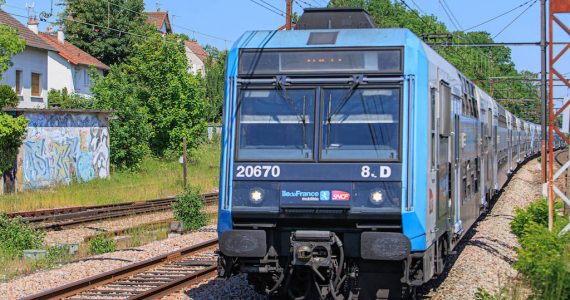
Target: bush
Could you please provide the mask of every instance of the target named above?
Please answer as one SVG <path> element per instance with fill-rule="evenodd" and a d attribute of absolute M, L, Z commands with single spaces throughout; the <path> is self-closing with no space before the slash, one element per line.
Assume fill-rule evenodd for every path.
<path fill-rule="evenodd" d="M 5 215 L 0 215 L 0 252 L 3 256 L 12 257 L 20 256 L 22 251 L 28 249 L 38 249 L 43 247 L 43 243 L 44 233 L 31 227 L 27 224 L 21 221 L 21 218 L 10 219 Z"/>
<path fill-rule="evenodd" d="M 0 176 L 5 172 L 11 170 L 16 159 L 18 150 L 27 131 L 27 119 L 21 116 L 16 118 L 4 113 L 0 112 Z"/>
<path fill-rule="evenodd" d="M 541 299 L 570 299 L 570 257 L 568 253 L 570 249 L 570 239 L 568 234 L 562 237 L 558 236 L 557 232 L 550 232 L 544 225 L 533 222 L 529 222 L 526 226 L 522 235 L 519 241 L 521 246 L 517 249 L 518 257 L 515 268 L 519 270 L 530 283 L 537 296 Z"/>
<path fill-rule="evenodd" d="M 544 198 L 539 199 L 541 200 L 535 202 L 531 204 L 525 209 L 516 208 L 515 213 L 515 217 L 511 223 L 511 229 L 514 234 L 519 237 L 519 238 L 523 236 L 526 227 L 531 223 L 535 223 L 540 225 L 546 228 L 548 225 L 548 200 Z M 562 218 L 557 214 L 555 214 L 555 227 L 561 229 L 567 223 L 566 219 Z M 558 202 L 555 202 L 555 209 L 559 209 L 562 208 L 562 204 Z"/>
<path fill-rule="evenodd" d="M 173 205 L 174 213 L 175 218 L 183 224 L 185 229 L 194 230 L 198 229 L 208 224 L 208 216 L 203 210 L 203 199 L 198 189 L 190 188 L 183 194 L 177 197 L 177 198 Z"/>
<path fill-rule="evenodd" d="M 1 84 L 0 87 L 0 109 L 6 107 L 16 107 L 19 103 L 19 99 L 16 93 L 10 86 L 5 84 Z"/>
<path fill-rule="evenodd" d="M 60 90 L 51 89 L 48 93 L 48 104 L 49 108 L 74 109 L 90 109 L 93 105 L 93 101 L 90 99 L 75 93 L 68 93 L 67 87 Z"/>
<path fill-rule="evenodd" d="M 94 238 L 90 240 L 88 244 L 89 248 L 89 252 L 92 254 L 100 254 L 117 251 L 116 250 L 116 244 L 115 240 L 111 237 L 107 235 L 99 235 Z"/>

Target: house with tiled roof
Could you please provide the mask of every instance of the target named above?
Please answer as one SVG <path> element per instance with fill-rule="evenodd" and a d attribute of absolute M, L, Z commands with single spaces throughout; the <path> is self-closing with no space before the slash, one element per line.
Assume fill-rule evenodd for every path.
<path fill-rule="evenodd" d="M 205 75 L 205 64 L 209 54 L 194 40 L 187 40 L 184 44 L 189 66 L 188 72 L 195 74 Z M 158 11 L 148 11 L 144 13 L 147 15 L 147 23 L 154 26 L 156 30 L 164 35 L 173 33 L 172 26 L 168 12 Z"/>
<path fill-rule="evenodd" d="M 91 95 L 91 68 L 100 75 L 103 75 L 105 71 L 109 70 L 109 67 L 94 57 L 65 40 L 65 35 L 64 31 L 61 27 L 57 32 L 46 32 L 39 33 L 39 37 L 51 46 L 57 50 L 57 52 L 51 52 L 48 57 L 48 85 L 49 89 L 61 90 L 65 88 L 67 91 L 86 96 Z"/>
<path fill-rule="evenodd" d="M 89 96 L 91 92 L 90 68 L 94 68 L 101 75 L 110 68 L 90 55 L 65 40 L 64 33 L 61 29 L 56 33 L 49 32 L 45 33 L 39 31 L 37 18 L 29 18 L 27 27 L 6 12 L 0 10 L 0 24 L 4 24 L 16 30 L 21 38 L 26 41 L 26 47 L 24 51 L 11 57 L 12 65 L 4 74 L 0 84 L 7 84 L 15 90 L 20 99 L 19 108 L 46 108 L 48 103 L 48 91 L 52 89 L 59 90 L 66 88 L 68 92 Z"/>
<path fill-rule="evenodd" d="M 11 57 L 12 65 L 4 74 L 0 84 L 6 84 L 13 87 L 20 99 L 19 108 L 45 108 L 47 104 L 48 84 L 48 59 L 49 53 L 55 53 L 56 49 L 48 43 L 38 36 L 38 20 L 32 17 L 28 22 L 28 27 L 25 26 L 9 14 L 0 9 L 0 23 L 8 26 L 14 29 L 18 32 L 19 37 L 25 40 L 26 44 L 25 50 Z"/>
<path fill-rule="evenodd" d="M 186 40 L 184 43 L 189 66 L 189 72 L 195 74 L 201 74 L 203 77 L 205 74 L 205 63 L 209 56 L 207 52 L 194 40 Z"/>
<path fill-rule="evenodd" d="M 173 33 L 173 32 L 168 12 L 160 11 L 148 11 L 144 13 L 147 15 L 147 23 L 153 25 L 156 29 L 158 31 L 162 33 L 163 34 L 168 34 Z"/>

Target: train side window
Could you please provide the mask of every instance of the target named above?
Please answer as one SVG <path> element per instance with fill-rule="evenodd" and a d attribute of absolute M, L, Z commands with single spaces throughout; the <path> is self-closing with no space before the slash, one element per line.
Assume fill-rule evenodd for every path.
<path fill-rule="evenodd" d="M 440 126 L 440 132 L 439 133 L 443 136 L 450 136 L 451 132 L 451 102 L 452 104 L 451 95 L 451 88 L 445 82 L 441 82 L 440 85 L 440 102 L 439 100 L 440 106 L 439 112 Z"/>

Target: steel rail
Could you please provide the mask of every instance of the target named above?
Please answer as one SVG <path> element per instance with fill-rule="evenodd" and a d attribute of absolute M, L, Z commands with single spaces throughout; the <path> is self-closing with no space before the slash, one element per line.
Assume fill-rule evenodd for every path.
<path fill-rule="evenodd" d="M 212 239 L 204 242 L 165 254 L 123 267 L 80 280 L 71 283 L 22 298 L 21 300 L 61 299 L 74 296 L 87 291 L 142 273 L 148 270 L 179 261 L 198 252 L 204 251 L 217 246 L 218 240 Z M 191 274 L 182 277 L 174 278 L 155 287 L 138 293 L 128 299 L 140 299 L 152 297 L 158 297 L 167 293 L 178 290 L 192 283 L 210 276 L 214 273 L 217 268 L 215 264 L 209 264 L 208 266 Z"/>
<path fill-rule="evenodd" d="M 130 202 L 96 206 L 91 206 L 64 208 L 59 208 L 48 210 L 18 212 L 6 214 L 11 218 L 22 217 L 23 222 L 36 223 L 34 227 L 39 229 L 56 230 L 69 226 L 96 221 L 114 218 L 124 217 L 134 215 L 166 210 L 170 209 L 172 204 L 177 198 L 173 197 L 163 198 L 154 200 Z M 218 192 L 208 193 L 202 195 L 205 204 L 214 204 L 218 198 Z"/>

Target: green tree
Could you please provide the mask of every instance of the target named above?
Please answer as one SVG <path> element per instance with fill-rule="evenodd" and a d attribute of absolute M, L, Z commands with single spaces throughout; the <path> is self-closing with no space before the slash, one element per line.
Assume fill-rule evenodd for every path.
<path fill-rule="evenodd" d="M 16 118 L 5 113 L 0 112 L 0 175 L 12 168 L 22 141 L 27 130 L 27 120 L 21 116 Z"/>
<path fill-rule="evenodd" d="M 147 109 L 136 96 L 137 94 L 137 86 L 132 84 L 128 74 L 122 66 L 113 66 L 108 76 L 96 78 L 92 87 L 92 92 L 95 99 L 93 104 L 93 108 L 114 110 L 113 116 L 116 117 L 110 123 L 110 161 L 117 169 L 138 169 L 143 159 L 149 152 L 148 142 L 153 135 L 152 128 L 149 121 L 150 117 Z"/>
<path fill-rule="evenodd" d="M 188 73 L 188 64 L 182 39 L 176 35 L 169 35 L 165 37 L 156 34 L 151 38 L 147 39 L 136 45 L 132 56 L 127 63 L 113 66 L 107 77 L 97 79 L 93 89 L 95 98 L 94 107 L 116 110 L 118 119 L 111 123 L 111 152 L 112 160 L 115 165 L 129 167 L 138 165 L 145 153 L 149 148 L 154 154 L 159 156 L 180 151 L 183 138 L 186 138 L 190 147 L 196 146 L 202 139 L 206 131 L 205 110 L 205 89 L 200 78 Z"/>
<path fill-rule="evenodd" d="M 67 0 L 65 8 L 61 16 L 60 23 L 64 24 L 66 31 L 66 39 L 83 50 L 109 65 L 125 61 L 134 52 L 134 46 L 146 37 L 156 31 L 152 26 L 146 23 L 147 18 L 144 12 L 144 0 Z"/>
<path fill-rule="evenodd" d="M 0 176 L 5 172 L 11 169 L 16 158 L 18 149 L 21 144 L 27 129 L 27 121 L 22 117 L 13 117 L 0 111 Z M 24 50 L 25 46 L 25 41 L 18 37 L 17 31 L 5 25 L 0 25 L 0 79 L 2 79 L 2 74 L 12 65 L 11 60 L 12 56 Z M 10 86 L 2 86 L 0 98 L 0 109 L 5 106 L 17 106 L 18 100 Z"/>
<path fill-rule="evenodd" d="M 12 89 L 9 85 L 3 84 L 1 85 L 0 86 L 0 109 L 6 107 L 15 107 L 19 104 L 19 99 L 17 95 L 13 89 Z"/>
<path fill-rule="evenodd" d="M 210 46 L 206 46 L 206 51 L 210 54 L 205 64 L 205 71 L 204 84 L 206 88 L 206 94 L 207 106 L 206 111 L 207 117 L 207 121 L 216 123 L 221 121 L 224 92 L 224 79 L 227 55 L 227 51 L 221 51 L 214 47 Z"/>
<path fill-rule="evenodd" d="M 3 73 L 7 71 L 10 66 L 12 66 L 11 57 L 16 54 L 24 50 L 25 46 L 25 40 L 21 39 L 18 35 L 17 31 L 6 25 L 2 24 L 0 27 L 0 81 L 3 77 Z"/>
<path fill-rule="evenodd" d="M 496 77 L 513 77 L 528 76 L 527 72 L 518 73 L 511 58 L 511 50 L 507 47 L 449 47 L 437 46 L 439 42 L 443 44 L 449 41 L 447 39 L 439 41 L 430 41 L 436 51 L 464 74 L 496 99 L 537 99 L 538 96 L 536 88 L 524 81 L 494 82 L 492 88 L 490 79 Z M 451 31 L 433 15 L 421 16 L 418 11 L 408 9 L 402 1 L 380 0 L 333 0 L 329 2 L 329 7 L 361 7 L 367 10 L 379 28 L 408 28 L 417 35 L 421 37 L 425 34 L 436 33 L 450 34 L 453 43 L 494 43 L 490 34 L 484 31 L 474 32 Z M 540 115 L 538 100 L 514 104 L 510 101 L 506 104 L 517 116 L 536 122 L 536 117 Z"/>

